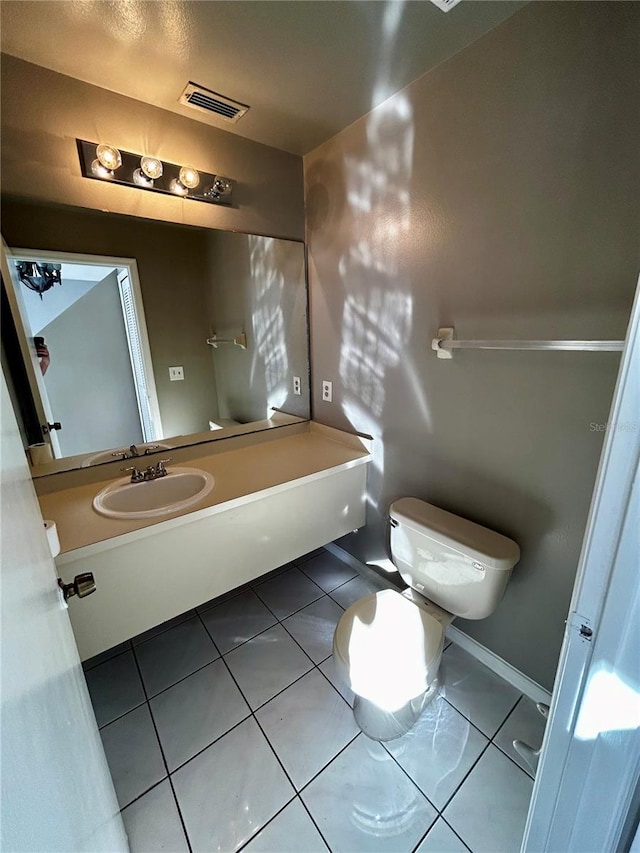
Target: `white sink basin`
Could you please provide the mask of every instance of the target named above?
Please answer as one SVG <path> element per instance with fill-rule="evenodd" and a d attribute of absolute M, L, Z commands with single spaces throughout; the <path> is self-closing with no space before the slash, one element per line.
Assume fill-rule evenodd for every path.
<path fill-rule="evenodd" d="M 124 477 L 110 484 L 99 492 L 93 500 L 93 507 L 100 514 L 111 518 L 126 519 L 130 520 L 157 517 L 183 510 L 197 503 L 210 493 L 214 485 L 214 476 L 197 468 L 170 468 L 167 475 L 150 481 L 131 483 L 130 477 Z"/>
<path fill-rule="evenodd" d="M 123 451 L 128 453 L 128 448 L 122 448 L 118 454 L 118 447 L 113 450 L 102 451 L 91 455 L 85 458 L 81 463 L 81 467 L 87 467 L 96 464 L 111 462 L 118 460 L 123 461 L 122 456 Z M 154 452 L 158 452 L 171 449 L 171 445 L 161 442 L 149 442 L 136 445 L 141 457 L 131 457 L 131 464 L 135 464 L 138 458 L 142 464 L 144 457 L 144 451 L 149 447 L 155 447 Z"/>

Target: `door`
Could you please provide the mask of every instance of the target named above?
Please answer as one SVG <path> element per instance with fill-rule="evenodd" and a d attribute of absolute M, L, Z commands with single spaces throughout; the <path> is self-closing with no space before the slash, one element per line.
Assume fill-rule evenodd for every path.
<path fill-rule="evenodd" d="M 2 765 L 0 849 L 8 851 L 127 851 L 128 845 L 66 609 L 57 585 L 56 569 L 48 547 L 41 516 L 3 374 L 1 386 L 1 503 L 2 561 L 0 566 L 2 643 L 0 748 Z"/>
<path fill-rule="evenodd" d="M 538 770 L 523 845 L 523 851 L 575 853 L 628 850 L 637 828 L 640 811 L 640 565 L 640 329 L 640 287 L 633 309 L 603 449 L 567 623 L 541 761 Z"/>
<path fill-rule="evenodd" d="M 31 393 L 41 426 L 44 432 L 44 441 L 50 444 L 53 457 L 58 459 L 61 455 L 58 437 L 55 431 L 45 428 L 48 423 L 54 424 L 53 413 L 49 402 L 33 340 L 24 308 L 20 303 L 20 292 L 15 283 L 15 275 L 13 267 L 8 262 L 8 256 L 6 244 L 2 238 L 0 259 L 2 275 L 16 330 L 18 336 Z"/>

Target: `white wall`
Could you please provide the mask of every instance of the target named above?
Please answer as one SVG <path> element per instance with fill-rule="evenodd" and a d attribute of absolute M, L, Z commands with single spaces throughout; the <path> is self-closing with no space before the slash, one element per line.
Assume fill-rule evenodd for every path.
<path fill-rule="evenodd" d="M 41 330 L 66 310 L 75 302 L 87 293 L 109 274 L 113 270 L 103 267 L 86 267 L 84 271 L 81 266 L 62 264 L 62 285 L 56 284 L 41 296 L 22 283 L 19 284 L 33 335 L 39 335 Z M 75 277 L 71 277 L 68 269 L 71 266 Z"/>
<path fill-rule="evenodd" d="M 50 351 L 51 362 L 44 379 L 54 418 L 64 426 L 58 433 L 62 454 L 68 456 L 118 446 L 128 446 L 143 440 L 115 270 L 106 278 L 41 331 Z"/>

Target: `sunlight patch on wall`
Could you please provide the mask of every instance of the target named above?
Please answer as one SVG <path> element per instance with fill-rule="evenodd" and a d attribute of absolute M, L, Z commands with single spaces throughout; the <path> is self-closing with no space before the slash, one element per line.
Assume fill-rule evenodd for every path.
<path fill-rule="evenodd" d="M 288 385 L 289 361 L 285 341 L 285 326 L 282 305 L 284 286 L 284 277 L 272 255 L 276 249 L 275 240 L 262 237 L 249 236 L 250 264 L 251 281 L 254 289 L 255 301 L 252 313 L 253 341 L 255 345 L 248 347 L 252 350 L 251 381 L 258 374 L 264 373 L 269 408 L 279 408 L 288 397 Z"/>

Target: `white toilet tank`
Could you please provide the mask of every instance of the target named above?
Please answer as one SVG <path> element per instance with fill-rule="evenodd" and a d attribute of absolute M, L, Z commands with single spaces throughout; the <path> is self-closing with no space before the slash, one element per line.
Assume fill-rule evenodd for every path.
<path fill-rule="evenodd" d="M 494 612 L 502 598 L 512 570 L 520 556 L 519 546 L 512 540 L 489 529 L 415 498 L 401 498 L 390 506 L 392 559 L 404 581 L 412 588 L 448 612 L 466 619 L 482 619 Z"/>

